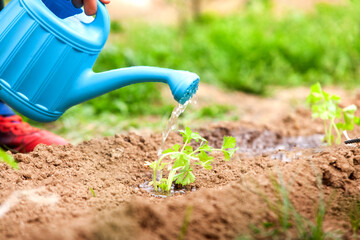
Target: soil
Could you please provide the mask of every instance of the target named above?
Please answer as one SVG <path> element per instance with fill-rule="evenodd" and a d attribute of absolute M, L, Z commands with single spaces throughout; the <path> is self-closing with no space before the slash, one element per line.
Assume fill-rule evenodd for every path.
<path fill-rule="evenodd" d="M 346 238 L 351 238 L 350 213 L 359 197 L 360 175 L 360 147 L 340 145 L 326 147 L 321 143 L 322 123 L 311 119 L 311 114 L 308 109 L 298 106 L 291 111 L 286 108 L 274 109 L 274 116 L 270 108 L 258 118 L 251 122 L 243 120 L 204 125 L 197 130 L 209 141 L 210 145 L 220 147 L 224 135 L 236 136 L 239 150 L 230 162 L 224 162 L 222 155 L 216 155 L 212 170 L 208 171 L 195 167 L 196 182 L 173 196 L 165 198 L 154 197 L 152 193 L 141 187 L 152 178 L 150 171 L 145 165 L 145 161 L 153 161 L 157 156 L 157 149 L 162 141 L 160 133 L 127 133 L 110 137 L 98 138 L 75 145 L 59 146 L 38 146 L 33 153 L 25 154 L 14 154 L 15 159 L 19 162 L 20 170 L 14 171 L 4 164 L 0 165 L 0 239 L 205 239 L 232 239 L 249 234 L 256 238 L 263 239 L 270 238 L 262 227 L 270 223 L 279 228 L 281 215 L 277 210 L 281 209 L 281 199 L 276 189 L 276 182 L 283 183 L 287 190 L 292 204 L 299 214 L 313 222 L 320 202 L 323 198 L 326 205 L 326 213 L 323 227 L 326 232 L 340 233 Z M 256 99 L 264 104 L 253 105 L 253 113 L 267 105 L 275 107 L 274 99 Z M 166 146 L 181 142 L 181 137 L 176 133 L 171 133 Z M 348 93 L 346 101 L 356 103 L 360 108 L 360 98 Z M 242 95 L 242 102 L 233 105 L 240 106 L 253 101 L 253 96 Z M 295 236 L 297 230 L 291 226 L 286 237 Z M 356 128 L 350 135 L 359 136 L 360 129 Z M 262 234 L 255 234 L 254 226 L 260 228 Z M 283 95 L 279 93 L 276 98 L 282 99 Z M 267 112 L 270 120 L 265 123 Z M 200 91 L 199 105 L 202 100 Z"/>

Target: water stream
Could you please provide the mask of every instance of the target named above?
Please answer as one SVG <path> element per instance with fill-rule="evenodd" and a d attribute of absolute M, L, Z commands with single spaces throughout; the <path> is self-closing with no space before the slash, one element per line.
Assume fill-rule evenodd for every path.
<path fill-rule="evenodd" d="M 162 133 L 162 142 L 158 150 L 158 157 L 161 157 L 162 153 L 165 149 L 164 148 L 165 143 L 171 131 L 176 130 L 176 128 L 179 116 L 186 110 L 187 106 L 191 103 L 197 103 L 196 98 L 192 98 L 183 104 L 183 105 L 179 103 L 178 104 L 174 109 L 172 112 L 171 116 L 167 123 L 167 125 L 165 129 Z"/>

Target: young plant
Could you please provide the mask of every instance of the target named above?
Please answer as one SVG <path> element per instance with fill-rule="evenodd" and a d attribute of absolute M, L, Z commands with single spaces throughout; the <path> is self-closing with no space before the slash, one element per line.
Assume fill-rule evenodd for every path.
<path fill-rule="evenodd" d="M 347 130 L 351 131 L 354 127 L 354 124 L 360 125 L 360 118 L 355 116 L 355 113 L 357 109 L 356 105 L 351 105 L 345 108 L 340 108 L 338 104 L 342 98 L 336 95 L 332 95 L 322 90 L 320 83 L 318 83 L 311 86 L 311 91 L 307 98 L 307 102 L 310 104 L 312 111 L 312 118 L 319 118 L 323 120 L 324 124 L 325 135 L 324 140 L 329 146 L 334 142 L 340 145 L 341 139 L 341 135 L 342 131 Z"/>
<path fill-rule="evenodd" d="M 179 131 L 183 138 L 183 145 L 175 144 L 173 147 L 163 151 L 162 156 L 157 160 L 151 163 L 149 162 L 145 163 L 153 170 L 153 180 L 148 184 L 154 186 L 155 191 L 157 191 L 159 187 L 163 192 L 170 192 L 173 181 L 184 186 L 193 183 L 195 180 L 195 175 L 192 173 L 194 165 L 199 165 L 208 170 L 212 169 L 211 163 L 215 158 L 209 154 L 216 152 L 222 152 L 226 161 L 229 161 L 236 151 L 236 141 L 234 137 L 225 136 L 223 142 L 222 148 L 216 149 L 208 145 L 208 141 L 199 135 L 199 133 L 193 131 L 188 127 L 183 131 Z M 169 172 L 167 179 L 162 177 L 162 171 L 167 165 Z M 190 144 L 192 140 L 200 144 L 199 147 L 194 150 Z M 164 162 L 165 159 L 170 159 L 170 162 Z M 157 178 L 157 173 L 159 173 L 159 181 Z"/>
<path fill-rule="evenodd" d="M 7 164 L 14 169 L 19 169 L 18 164 L 11 155 L 7 154 L 7 153 L 0 149 L 0 162 L 3 162 Z"/>
<path fill-rule="evenodd" d="M 92 187 L 89 187 L 90 192 L 91 192 L 93 197 L 96 197 L 96 195 Z"/>

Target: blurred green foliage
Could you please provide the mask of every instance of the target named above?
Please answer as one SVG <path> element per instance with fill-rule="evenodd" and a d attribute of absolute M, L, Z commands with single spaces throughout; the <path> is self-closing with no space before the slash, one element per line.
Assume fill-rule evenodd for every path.
<path fill-rule="evenodd" d="M 115 21 L 111 21 L 110 29 L 112 33 L 119 33 L 123 31 L 124 30 L 122 25 L 119 22 Z"/>
<path fill-rule="evenodd" d="M 210 119 L 213 121 L 220 120 L 224 120 L 225 118 L 229 118 L 233 119 L 235 117 L 231 114 L 237 109 L 233 106 L 220 104 L 213 104 L 209 105 L 203 106 L 201 108 L 196 110 L 197 111 L 186 111 L 179 117 L 185 121 L 190 121 L 192 122 L 198 119 L 203 119 L 201 120 Z"/>
<path fill-rule="evenodd" d="M 233 107 L 227 105 L 223 105 L 215 104 L 216 105 L 206 106 L 202 108 L 201 108 L 198 114 L 199 118 L 217 118 L 221 117 L 230 112 L 233 110 Z"/>
<path fill-rule="evenodd" d="M 116 66 L 148 65 L 188 70 L 198 73 L 203 81 L 225 86 L 232 89 L 258 94 L 264 94 L 271 85 L 295 86 L 300 85 L 309 85 L 318 81 L 324 84 L 339 84 L 352 85 L 359 79 L 360 65 L 360 8 L 357 0 L 352 3 L 339 6 L 319 5 L 315 12 L 305 14 L 297 12 L 277 17 L 266 7 L 259 7 L 259 4 L 250 4 L 245 11 L 234 15 L 222 17 L 212 14 L 206 14 L 201 16 L 198 21 L 188 22 L 181 28 L 160 25 L 146 24 L 131 25 L 122 30 L 120 42 L 108 45 L 98 62 L 98 66 L 112 64 Z"/>

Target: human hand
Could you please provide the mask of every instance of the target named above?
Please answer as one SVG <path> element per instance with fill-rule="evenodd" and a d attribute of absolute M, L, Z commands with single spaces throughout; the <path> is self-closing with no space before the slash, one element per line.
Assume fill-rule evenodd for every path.
<path fill-rule="evenodd" d="M 85 14 L 89 16 L 94 15 L 96 14 L 97 10 L 97 0 L 71 0 L 73 4 L 76 8 L 80 8 L 83 6 L 84 6 Z M 99 0 L 104 4 L 109 4 L 110 2 L 110 0 Z"/>

